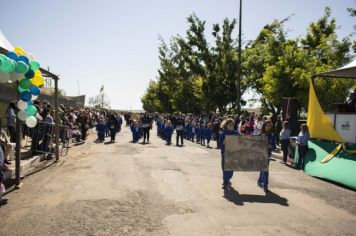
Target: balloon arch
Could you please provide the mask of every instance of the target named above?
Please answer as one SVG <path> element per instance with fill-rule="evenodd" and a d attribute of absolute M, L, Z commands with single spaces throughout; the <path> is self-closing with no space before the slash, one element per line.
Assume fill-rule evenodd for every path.
<path fill-rule="evenodd" d="M 20 47 L 16 47 L 13 51 L 8 51 L 7 49 L 0 47 L 0 83 L 17 83 L 18 96 L 17 109 L 18 107 L 16 127 L 16 167 L 15 171 L 16 177 L 16 185 L 20 185 L 20 154 L 21 132 L 20 125 L 25 124 L 30 128 L 37 126 L 37 120 L 36 116 L 37 112 L 37 108 L 33 105 L 33 101 L 39 98 L 41 89 L 44 85 L 44 77 L 50 78 L 55 81 L 55 128 L 55 139 L 56 145 L 55 152 L 56 160 L 59 160 L 59 130 L 58 107 L 58 83 L 59 77 L 56 75 L 48 71 L 41 68 L 39 62 L 34 59 L 30 54 Z"/>

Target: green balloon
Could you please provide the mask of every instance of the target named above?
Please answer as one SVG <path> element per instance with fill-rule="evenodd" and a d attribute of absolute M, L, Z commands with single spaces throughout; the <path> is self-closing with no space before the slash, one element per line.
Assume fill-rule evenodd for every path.
<path fill-rule="evenodd" d="M 19 84 L 18 89 L 18 91 L 21 93 L 25 91 L 29 91 L 29 89 L 23 89 Z"/>
<path fill-rule="evenodd" d="M 9 73 L 13 72 L 15 70 L 16 64 L 13 60 L 8 58 L 5 56 L 1 54 L 0 55 L 0 71 L 1 71 Z"/>
<path fill-rule="evenodd" d="M 6 56 L 2 54 L 0 54 L 0 71 L 1 71 L 5 72 L 5 68 L 7 63 L 7 59 L 8 60 Z"/>
<path fill-rule="evenodd" d="M 18 60 L 15 71 L 18 73 L 24 74 L 27 73 L 28 69 L 29 71 L 29 67 L 25 62 L 19 61 Z"/>
<path fill-rule="evenodd" d="M 30 88 L 32 84 L 32 83 L 30 79 L 22 79 L 19 84 L 20 85 L 22 89 L 26 89 L 26 90 Z"/>
<path fill-rule="evenodd" d="M 35 71 L 36 70 L 40 69 L 40 64 L 36 61 L 34 60 L 30 62 L 31 68 L 31 69 Z"/>
<path fill-rule="evenodd" d="M 36 107 L 32 105 L 29 105 L 26 110 L 28 115 L 31 116 L 32 116 L 36 115 L 37 111 Z"/>

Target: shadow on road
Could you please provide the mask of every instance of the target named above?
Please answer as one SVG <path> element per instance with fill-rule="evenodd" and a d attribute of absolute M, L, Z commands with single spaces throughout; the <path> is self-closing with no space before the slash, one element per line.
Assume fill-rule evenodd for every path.
<path fill-rule="evenodd" d="M 233 203 L 240 206 L 244 205 L 244 202 L 259 203 L 270 203 L 279 204 L 283 206 L 289 206 L 288 201 L 287 199 L 276 194 L 271 191 L 266 192 L 266 195 L 259 195 L 245 194 L 241 194 L 232 187 L 230 187 L 230 189 L 224 191 L 224 198 Z"/>

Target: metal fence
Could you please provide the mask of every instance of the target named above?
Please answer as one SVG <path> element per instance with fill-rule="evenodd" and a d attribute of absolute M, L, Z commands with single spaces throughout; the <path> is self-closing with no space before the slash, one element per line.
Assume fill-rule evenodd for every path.
<path fill-rule="evenodd" d="M 27 150 L 31 150 L 33 154 L 40 154 L 55 155 L 55 124 L 39 121 L 35 128 L 28 128 L 25 124 L 21 124 L 22 142 L 21 148 Z M 71 134 L 71 129 L 67 126 L 59 125 L 59 155 L 63 156 L 68 154 L 68 150 L 72 141 Z M 0 132 L 4 131 L 9 134 L 6 117 L 0 117 Z"/>

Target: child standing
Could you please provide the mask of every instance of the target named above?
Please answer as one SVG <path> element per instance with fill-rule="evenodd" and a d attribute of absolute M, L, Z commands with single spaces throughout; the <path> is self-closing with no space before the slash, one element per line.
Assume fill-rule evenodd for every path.
<path fill-rule="evenodd" d="M 279 138 L 281 143 L 281 147 L 283 154 L 283 159 L 282 163 L 285 164 L 286 164 L 288 156 L 288 150 L 290 142 L 290 137 L 291 131 L 289 128 L 288 122 L 286 121 L 284 121 L 282 127 L 283 127 L 279 135 Z"/>
<path fill-rule="evenodd" d="M 133 139 L 132 142 L 135 143 L 139 140 L 140 136 L 140 128 L 138 122 L 134 119 L 131 123 L 131 130 Z"/>
<path fill-rule="evenodd" d="M 224 161 L 225 155 L 224 157 L 225 147 L 225 137 L 228 135 L 232 135 L 236 136 L 240 134 L 235 130 L 234 129 L 234 120 L 230 118 L 225 121 L 227 122 L 222 123 L 222 127 L 223 131 L 219 139 L 221 150 L 221 163 L 223 174 L 223 181 L 222 188 L 225 190 L 229 190 L 231 183 L 230 181 L 233 176 L 233 171 L 225 171 L 224 165 Z"/>
<path fill-rule="evenodd" d="M 103 115 L 100 115 L 99 118 L 98 123 L 96 129 L 97 129 L 98 139 L 99 142 L 104 142 L 105 138 L 105 134 L 107 130 L 107 125 L 105 119 Z"/>
<path fill-rule="evenodd" d="M 301 169 L 301 167 L 304 171 L 305 163 L 305 157 L 307 153 L 308 149 L 309 134 L 308 127 L 306 124 L 302 124 L 301 126 L 301 130 L 297 138 L 298 156 L 298 161 L 296 167 L 297 169 Z"/>
<path fill-rule="evenodd" d="M 170 120 L 168 120 L 167 123 L 165 130 L 165 135 L 168 146 L 169 145 L 171 144 L 171 140 L 173 132 L 173 128 Z"/>

